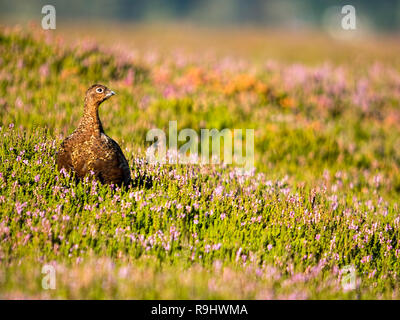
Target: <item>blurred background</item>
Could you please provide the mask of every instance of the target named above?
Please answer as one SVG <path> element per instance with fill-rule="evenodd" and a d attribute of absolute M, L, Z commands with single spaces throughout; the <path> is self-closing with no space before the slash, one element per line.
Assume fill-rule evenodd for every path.
<path fill-rule="evenodd" d="M 399 31 L 400 25 L 400 0 L 372 1 L 355 0 L 349 1 L 327 0 L 323 1 L 317 0 L 178 0 L 91 0 L 87 1 L 73 0 L 66 1 L 56 0 L 51 1 L 45 0 L 13 0 L 0 0 L 0 15 L 2 19 L 18 21 L 29 19 L 35 19 L 40 13 L 40 9 L 43 5 L 52 4 L 57 8 L 57 16 L 61 21 L 70 20 L 83 20 L 88 21 L 105 20 L 123 22 L 188 22 L 207 26 L 246 25 L 276 27 L 291 29 L 317 28 L 321 29 L 328 28 L 331 20 L 329 16 L 335 6 L 352 5 L 357 8 L 357 14 L 364 26 L 374 31 L 395 32 Z"/>
<path fill-rule="evenodd" d="M 309 64 L 319 64 L 328 61 L 339 64 L 352 64 L 356 60 L 362 63 L 378 60 L 390 60 L 391 65 L 397 61 L 396 52 L 399 48 L 400 14 L 400 0 L 370 1 L 354 0 L 350 2 L 335 0 L 204 0 L 90 0 L 86 1 L 74 0 L 65 1 L 31 0 L 0 0 L 0 25 L 26 25 L 32 22 L 40 27 L 43 16 L 41 12 L 43 5 L 52 4 L 56 9 L 56 29 L 49 32 L 61 35 L 64 40 L 72 42 L 91 39 L 107 46 L 123 46 L 129 50 L 146 51 L 154 49 L 163 53 L 179 50 L 194 53 L 203 52 L 240 57 L 257 61 L 268 59 L 276 59 L 287 62 L 297 62 Z M 343 30 L 341 24 L 342 17 L 341 8 L 347 4 L 353 5 L 356 10 L 356 30 Z"/>

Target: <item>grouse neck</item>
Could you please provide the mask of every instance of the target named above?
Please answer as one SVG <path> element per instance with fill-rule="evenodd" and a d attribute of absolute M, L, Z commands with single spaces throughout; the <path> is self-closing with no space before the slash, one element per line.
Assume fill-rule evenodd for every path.
<path fill-rule="evenodd" d="M 85 104 L 84 109 L 84 113 L 79 125 L 79 127 L 83 128 L 86 131 L 92 131 L 95 133 L 99 134 L 104 133 L 101 121 L 99 117 L 98 111 L 99 105 Z"/>

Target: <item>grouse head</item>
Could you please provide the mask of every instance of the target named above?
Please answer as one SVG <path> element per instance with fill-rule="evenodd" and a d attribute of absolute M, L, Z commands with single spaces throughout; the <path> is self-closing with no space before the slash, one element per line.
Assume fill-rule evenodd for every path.
<path fill-rule="evenodd" d="M 112 96 L 115 95 L 115 92 L 109 89 L 105 86 L 100 84 L 94 84 L 87 90 L 85 98 L 85 103 L 86 105 L 99 106 L 102 102 L 106 100 Z"/>

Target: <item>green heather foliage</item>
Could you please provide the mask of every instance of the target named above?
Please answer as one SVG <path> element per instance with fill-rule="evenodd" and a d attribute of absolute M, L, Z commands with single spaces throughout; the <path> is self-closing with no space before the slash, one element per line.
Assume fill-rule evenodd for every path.
<path fill-rule="evenodd" d="M 272 61 L 260 65 L 245 61 L 199 56 L 158 55 L 154 51 L 140 56 L 118 51 L 107 50 L 89 42 L 67 47 L 60 39 L 51 39 L 34 30 L 29 32 L 2 28 L 0 35 L 0 298 L 119 298 L 173 299 L 210 298 L 286 299 L 291 298 L 399 298 L 400 217 L 397 201 L 400 191 L 399 165 L 400 75 L 399 70 L 378 62 L 363 67 L 287 65 Z M 68 174 L 58 174 L 55 164 L 55 152 L 62 139 L 74 129 L 82 113 L 83 98 L 86 88 L 95 82 L 102 83 L 118 93 L 100 107 L 100 115 L 107 133 L 119 142 L 129 161 L 135 182 L 128 190 L 102 185 L 89 178 L 77 184 Z M 243 173 L 233 166 L 189 165 L 152 165 L 145 162 L 146 132 L 152 128 L 168 129 L 168 121 L 177 120 L 178 130 L 191 127 L 198 132 L 203 128 L 255 128 L 255 170 Z M 357 289 L 345 292 L 341 285 L 341 268 L 352 264 L 356 268 Z M 56 267 L 56 290 L 43 290 L 41 268 L 46 263 Z"/>

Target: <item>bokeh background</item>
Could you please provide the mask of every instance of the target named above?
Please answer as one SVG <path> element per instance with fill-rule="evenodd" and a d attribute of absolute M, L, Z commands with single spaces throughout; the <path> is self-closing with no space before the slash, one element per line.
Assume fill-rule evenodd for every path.
<path fill-rule="evenodd" d="M 57 28 L 52 34 L 60 34 L 68 41 L 74 42 L 79 39 L 93 39 L 97 42 L 110 46 L 122 46 L 142 52 L 154 49 L 163 53 L 178 50 L 196 53 L 200 51 L 240 57 L 262 61 L 266 59 L 277 59 L 290 62 L 300 62 L 310 64 L 318 64 L 327 61 L 334 63 L 352 63 L 356 60 L 362 63 L 377 60 L 392 60 L 394 51 L 398 50 L 400 23 L 400 0 L 388 0 L 380 2 L 355 0 L 350 2 L 346 1 L 330 0 L 325 1 L 311 0 L 298 1 L 294 0 L 214 0 L 170 0 L 166 1 L 156 0 L 117 1 L 101 0 L 80 1 L 76 0 L 66 1 L 20 0 L 12 1 L 0 0 L 0 25 L 26 25 L 32 22 L 40 26 L 42 17 L 41 8 L 47 4 L 54 4 L 57 15 Z M 356 7 L 357 29 L 353 31 L 344 31 L 341 27 L 341 7 L 347 3 Z"/>
<path fill-rule="evenodd" d="M 357 0 L 349 1 L 327 0 L 323 1 L 315 0 L 251 0 L 247 1 L 241 0 L 139 0 L 132 1 L 128 0 L 97 0 L 83 1 L 75 0 L 65 1 L 57 0 L 53 1 L 39 0 L 26 1 L 20 0 L 14 1 L 0 0 L 1 19 L 14 19 L 18 20 L 33 19 L 41 12 L 37 9 L 47 4 L 53 4 L 56 8 L 59 19 L 67 19 L 93 21 L 100 20 L 132 22 L 189 22 L 207 26 L 246 25 L 252 25 L 274 27 L 283 27 L 289 29 L 298 30 L 304 28 L 325 28 L 329 22 L 329 11 L 332 7 L 350 4 L 357 8 L 357 12 L 363 20 L 364 25 L 376 31 L 394 32 L 400 30 L 400 1 L 396 0 L 374 1 L 367 1 Z"/>

